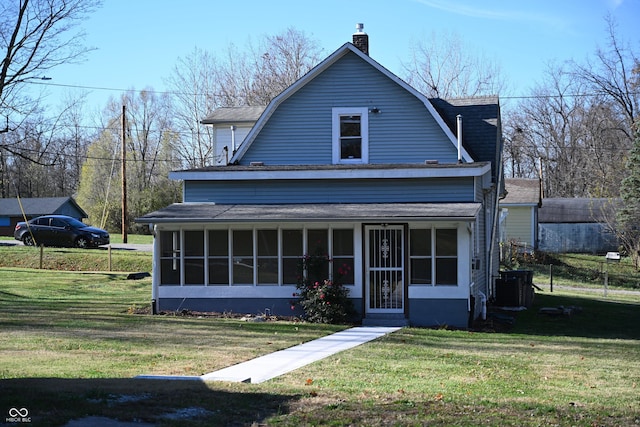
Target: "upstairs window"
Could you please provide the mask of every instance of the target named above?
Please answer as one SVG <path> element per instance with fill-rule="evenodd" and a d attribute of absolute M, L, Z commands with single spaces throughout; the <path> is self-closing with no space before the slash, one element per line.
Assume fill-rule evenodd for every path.
<path fill-rule="evenodd" d="M 332 123 L 333 127 L 333 149 L 332 151 L 334 164 L 345 163 L 368 163 L 368 109 L 355 107 L 353 108 L 346 108 L 342 107 L 333 109 Z"/>

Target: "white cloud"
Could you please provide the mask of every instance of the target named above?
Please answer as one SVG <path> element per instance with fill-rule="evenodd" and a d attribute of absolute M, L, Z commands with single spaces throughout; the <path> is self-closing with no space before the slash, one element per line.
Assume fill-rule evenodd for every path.
<path fill-rule="evenodd" d="M 415 0 L 417 2 L 436 9 L 451 13 L 476 18 L 506 21 L 528 21 L 559 28 L 563 28 L 567 26 L 562 20 L 554 16 L 526 12 L 522 12 L 515 10 L 510 10 L 501 5 L 499 9 L 483 8 L 472 5 L 468 5 L 457 2 L 453 2 L 446 0 Z M 618 4 L 624 0 L 608 0 Z"/>
<path fill-rule="evenodd" d="M 610 8 L 615 10 L 616 9 L 620 6 L 621 6 L 624 0 L 607 0 L 608 5 Z"/>

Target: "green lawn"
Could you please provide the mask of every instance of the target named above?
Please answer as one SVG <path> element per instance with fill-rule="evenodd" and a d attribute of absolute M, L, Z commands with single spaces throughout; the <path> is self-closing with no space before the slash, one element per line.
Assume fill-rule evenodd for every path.
<path fill-rule="evenodd" d="M 0 412 L 15 408 L 28 408 L 33 425 L 64 425 L 68 420 L 89 415 L 155 422 L 161 425 L 333 425 L 416 425 L 611 426 L 640 425 L 640 298 L 636 295 L 577 295 L 568 291 L 538 294 L 532 310 L 518 314 L 512 330 L 489 332 L 496 324 L 487 323 L 480 332 L 409 328 L 261 384 L 241 384 L 132 380 L 138 374 L 197 375 L 334 332 L 342 327 L 283 322 L 250 323 L 228 318 L 147 315 L 150 297 L 150 280 L 131 281 L 116 273 L 62 272 L 0 267 Z M 582 313 L 556 317 L 537 314 L 538 306 L 581 306 Z"/>
<path fill-rule="evenodd" d="M 152 253 L 148 252 L 118 249 L 109 250 L 105 247 L 86 249 L 48 247 L 35 247 L 2 245 L 0 240 L 0 267 L 25 268 L 41 268 L 47 270 L 90 271 L 151 272 L 152 260 Z"/>
<path fill-rule="evenodd" d="M 600 255 L 576 254 L 548 254 L 540 253 L 533 257 L 522 257 L 509 268 L 534 270 L 534 283 L 549 284 L 552 277 L 554 285 L 576 287 L 585 287 L 604 288 L 605 272 L 608 277 L 608 288 L 613 289 L 628 289 L 640 291 L 640 272 L 635 267 L 629 257 L 623 257 L 620 262 L 607 263 L 604 256 Z"/>

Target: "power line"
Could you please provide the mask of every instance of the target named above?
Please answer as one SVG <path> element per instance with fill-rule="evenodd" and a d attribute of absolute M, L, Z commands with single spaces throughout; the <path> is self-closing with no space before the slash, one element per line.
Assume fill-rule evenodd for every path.
<path fill-rule="evenodd" d="M 175 91 L 164 91 L 149 89 L 127 89 L 107 87 L 66 84 L 35 81 L 26 81 L 26 83 L 37 85 L 61 87 L 70 88 L 90 90 L 99 90 L 117 92 L 146 92 L 161 95 L 165 94 L 170 95 L 195 96 L 207 96 L 212 94 L 206 93 L 194 93 Z M 606 96 L 611 94 L 605 92 L 593 92 L 589 93 L 573 93 L 557 95 L 550 94 L 548 95 L 510 95 L 499 96 L 500 99 L 542 99 L 565 98 L 588 97 Z M 627 92 L 628 95 L 640 95 L 640 92 Z M 223 96 L 219 94 L 213 94 L 215 96 Z"/>
<path fill-rule="evenodd" d="M 204 93 L 192 93 L 173 91 L 162 91 L 150 89 L 127 89 L 107 87 L 94 86 L 78 85 L 55 83 L 47 83 L 35 81 L 27 81 L 26 83 L 37 85 L 50 86 L 70 88 L 76 89 L 95 90 L 99 90 L 117 92 L 144 92 L 162 95 L 162 94 L 173 95 L 198 96 L 205 96 L 209 94 Z"/>
<path fill-rule="evenodd" d="M 590 93 L 584 93 L 580 94 L 578 93 L 555 95 L 530 95 L 508 96 L 498 96 L 502 99 L 544 99 L 567 98 L 592 97 L 603 96 L 610 96 L 610 94 L 606 92 L 594 92 Z M 640 95 L 640 92 L 628 92 L 625 94 L 632 95 Z"/>

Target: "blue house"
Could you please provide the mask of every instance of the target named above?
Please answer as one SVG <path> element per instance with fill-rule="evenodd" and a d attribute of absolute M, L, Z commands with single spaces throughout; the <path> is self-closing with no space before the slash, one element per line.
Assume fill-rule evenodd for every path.
<path fill-rule="evenodd" d="M 292 315 L 291 301 L 296 290 L 298 260 L 306 254 L 325 252 L 332 260 L 326 275 L 331 279 L 339 269 L 349 272 L 345 279 L 360 319 L 364 324 L 393 323 L 421 326 L 445 325 L 463 328 L 481 312 L 481 304 L 493 294 L 493 280 L 498 271 L 497 204 L 502 186 L 500 110 L 497 97 L 449 100 L 429 99 L 368 56 L 368 39 L 365 33 L 355 33 L 353 43 L 346 43 L 277 97 L 264 109 L 225 165 L 172 172 L 169 177 L 183 181 L 183 202 L 152 212 L 135 221 L 152 225 L 155 232 L 152 297 L 156 310 L 189 310 Z M 226 109 L 224 125 L 235 122 Z"/>

